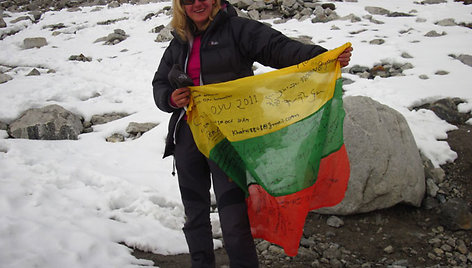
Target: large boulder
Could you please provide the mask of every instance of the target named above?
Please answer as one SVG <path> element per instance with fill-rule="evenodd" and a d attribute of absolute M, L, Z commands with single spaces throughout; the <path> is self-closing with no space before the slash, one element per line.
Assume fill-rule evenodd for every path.
<path fill-rule="evenodd" d="M 350 162 L 351 173 L 347 191 L 344 200 L 339 204 L 333 207 L 323 208 L 315 211 L 320 213 L 344 215 L 367 212 L 390 207 L 400 203 L 410 204 L 419 207 L 425 194 L 425 177 L 421 157 L 413 136 L 405 119 L 400 113 L 389 107 L 379 103 L 367 97 L 359 96 L 344 97 L 344 106 L 346 113 L 344 124 L 344 139 Z"/>
<path fill-rule="evenodd" d="M 23 113 L 19 118 L 12 122 L 9 126 L 8 132 L 11 137 L 18 138 L 40 140 L 77 140 L 79 135 L 83 129 L 82 118 L 58 105 L 50 105 L 42 108 L 32 108 Z"/>

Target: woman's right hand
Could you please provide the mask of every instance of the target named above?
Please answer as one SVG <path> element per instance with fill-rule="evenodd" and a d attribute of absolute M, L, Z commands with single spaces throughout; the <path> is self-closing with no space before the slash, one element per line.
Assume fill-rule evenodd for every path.
<path fill-rule="evenodd" d="M 190 89 L 187 87 L 182 87 L 184 88 L 180 88 L 173 91 L 171 95 L 171 102 L 177 106 L 175 107 L 181 108 L 186 106 L 189 104 L 190 96 Z"/>

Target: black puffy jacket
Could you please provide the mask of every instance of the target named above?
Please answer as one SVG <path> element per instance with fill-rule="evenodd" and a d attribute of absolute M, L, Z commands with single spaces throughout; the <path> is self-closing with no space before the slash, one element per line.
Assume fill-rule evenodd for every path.
<path fill-rule="evenodd" d="M 237 16 L 235 9 L 227 2 L 226 7 L 218 12 L 214 20 L 203 34 L 201 41 L 200 55 L 201 69 L 201 81 L 205 84 L 223 82 L 253 75 L 252 67 L 254 62 L 279 69 L 300 63 L 326 51 L 323 47 L 315 45 L 307 45 L 291 39 L 279 32 L 260 22 Z M 173 134 L 182 110 L 173 108 L 169 102 L 172 91 L 176 89 L 171 84 L 167 76 L 175 64 L 186 65 L 190 45 L 174 34 L 174 38 L 165 51 L 152 82 L 155 102 L 159 109 L 166 112 L 173 112 L 169 125 L 169 133 L 166 140 L 166 149 L 163 157 L 173 154 L 174 144 Z"/>

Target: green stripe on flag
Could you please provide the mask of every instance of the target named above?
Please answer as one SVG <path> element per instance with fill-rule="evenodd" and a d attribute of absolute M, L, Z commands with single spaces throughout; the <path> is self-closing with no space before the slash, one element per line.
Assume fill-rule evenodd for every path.
<path fill-rule="evenodd" d="M 210 158 L 214 161 L 243 189 L 247 192 L 247 187 L 252 181 L 260 185 L 272 196 L 280 196 L 294 193 L 311 186 L 315 183 L 319 168 L 319 164 L 321 159 L 338 150 L 343 144 L 343 126 L 344 110 L 342 104 L 342 82 L 341 78 L 337 80 L 333 98 L 313 114 L 297 122 L 279 130 L 265 135 L 236 142 L 230 142 L 225 138 L 210 151 Z"/>

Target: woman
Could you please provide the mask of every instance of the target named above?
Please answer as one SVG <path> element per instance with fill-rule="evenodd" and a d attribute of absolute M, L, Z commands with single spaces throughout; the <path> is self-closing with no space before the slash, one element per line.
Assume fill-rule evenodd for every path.
<path fill-rule="evenodd" d="M 153 80 L 154 97 L 156 104 L 161 110 L 172 113 L 164 156 L 174 155 L 181 195 L 185 210 L 186 220 L 183 230 L 189 247 L 192 267 L 215 267 L 215 261 L 209 215 L 210 211 L 210 173 L 217 201 L 225 248 L 228 254 L 231 267 L 258 267 L 258 261 L 254 243 L 250 230 L 244 193 L 218 166 L 198 151 L 185 118 L 184 108 L 189 104 L 189 84 L 200 85 L 227 81 L 253 75 L 252 68 L 254 61 L 275 68 L 281 68 L 300 63 L 326 51 L 321 46 L 302 44 L 259 22 L 237 16 L 235 9 L 227 1 L 213 0 L 173 0 L 173 17 L 172 22 L 174 38 L 165 51 Z M 179 72 L 175 68 L 183 65 L 183 71 L 191 77 L 190 83 L 184 84 L 178 83 Z M 349 63 L 352 48 L 348 48 L 337 58 L 343 67 Z"/>

